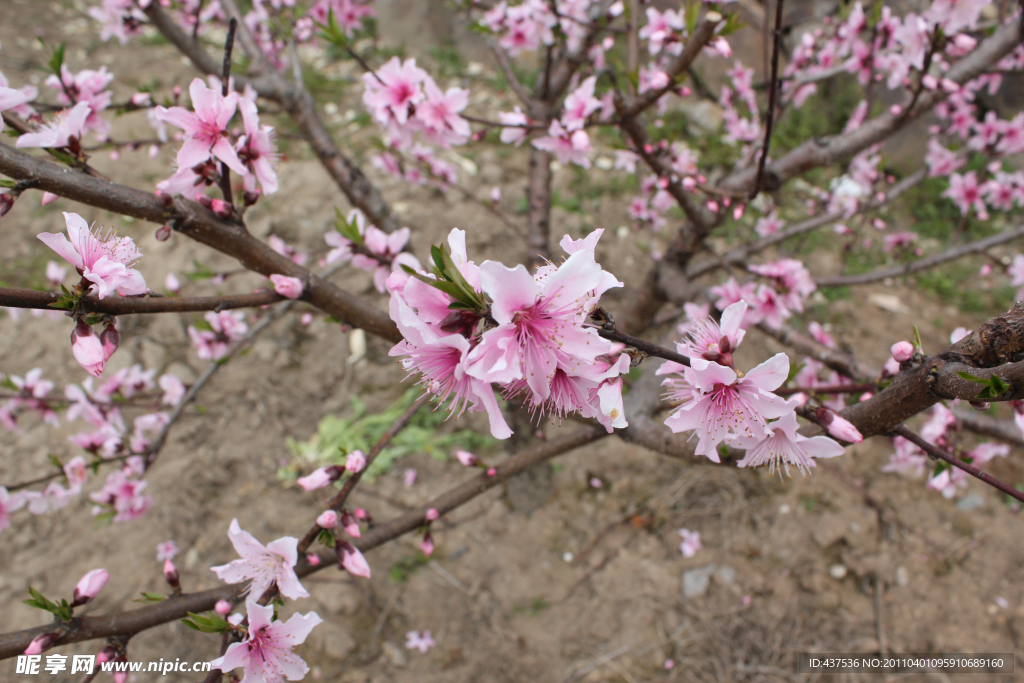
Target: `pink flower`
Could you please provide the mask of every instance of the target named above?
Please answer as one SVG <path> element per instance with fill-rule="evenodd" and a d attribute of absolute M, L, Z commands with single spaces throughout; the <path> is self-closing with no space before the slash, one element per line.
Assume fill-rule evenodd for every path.
<path fill-rule="evenodd" d="M 914 354 L 914 346 L 909 342 L 903 340 L 892 345 L 891 349 L 890 349 L 892 357 L 898 362 L 904 362 L 910 360 Z"/>
<path fill-rule="evenodd" d="M 976 174 L 973 170 L 963 175 L 956 173 L 950 174 L 950 187 L 941 195 L 951 199 L 965 216 L 973 208 L 978 215 L 979 219 L 985 220 L 989 217 L 982 197 L 983 187 L 978 184 Z"/>
<path fill-rule="evenodd" d="M 297 299 L 302 295 L 304 288 L 302 282 L 299 278 L 291 277 L 278 274 L 272 274 L 269 278 L 274 286 L 275 291 L 280 295 L 290 299 Z"/>
<path fill-rule="evenodd" d="M 424 82 L 425 99 L 416 106 L 416 118 L 423 123 L 433 139 L 444 147 L 461 144 L 467 140 L 471 134 L 470 123 L 458 115 L 468 104 L 469 90 L 452 87 L 443 93 L 434 81 L 428 76 Z"/>
<path fill-rule="evenodd" d="M 525 127 L 528 122 L 526 115 L 522 113 L 519 107 L 515 106 L 513 112 L 498 112 L 498 119 L 505 127 L 502 128 L 500 135 L 500 141 L 505 144 L 514 144 L 518 146 L 527 139 L 528 129 Z"/>
<path fill-rule="evenodd" d="M 417 631 L 413 631 L 406 633 L 407 641 L 405 645 L 406 649 L 418 649 L 421 653 L 425 653 L 436 644 L 431 635 L 430 630 L 425 630 L 421 633 Z"/>
<path fill-rule="evenodd" d="M 105 353 L 104 346 L 100 339 L 93 330 L 84 320 L 80 320 L 71 334 L 72 351 L 77 362 L 92 375 L 99 378 L 104 370 L 107 357 Z"/>
<path fill-rule="evenodd" d="M 1002 444 L 990 442 L 986 442 L 979 445 L 965 455 L 970 456 L 972 464 L 978 467 L 983 466 L 996 457 L 1007 457 L 1010 453 L 1010 446 L 1006 444 Z"/>
<path fill-rule="evenodd" d="M 746 302 L 740 301 L 726 307 L 721 317 L 721 322 L 717 323 L 709 317 L 696 319 L 687 325 L 687 338 L 681 343 L 677 344 L 678 351 L 690 358 L 700 358 L 727 366 L 733 366 L 733 353 L 744 339 L 745 331 L 740 326 L 748 307 Z"/>
<path fill-rule="evenodd" d="M 332 530 L 337 527 L 339 519 L 337 512 L 333 510 L 327 510 L 317 517 L 316 521 L 317 525 L 325 529 Z"/>
<path fill-rule="evenodd" d="M 99 514 L 103 511 L 103 506 L 111 507 L 115 514 L 113 521 L 118 522 L 134 520 L 143 515 L 151 504 L 151 497 L 141 494 L 149 483 L 143 480 L 131 480 L 123 471 L 117 471 L 109 475 L 103 488 L 99 491 L 90 494 L 90 499 L 98 504 L 92 513 Z"/>
<path fill-rule="evenodd" d="M 213 157 L 225 163 L 230 169 L 243 176 L 249 174 L 229 140 L 227 127 L 238 106 L 238 92 L 231 92 L 225 97 L 219 89 L 211 89 L 199 78 L 194 78 L 189 89 L 194 113 L 182 107 L 166 108 L 159 105 L 156 109 L 156 118 L 185 131 L 185 138 L 177 156 L 178 168 L 189 169 L 205 163 Z"/>
<path fill-rule="evenodd" d="M 789 476 L 789 465 L 793 465 L 806 476 L 810 468 L 816 467 L 814 458 L 829 458 L 843 454 L 844 449 L 841 445 L 825 436 L 805 437 L 797 433 L 798 425 L 795 412 L 790 412 L 768 425 L 773 434 L 752 447 L 748 447 L 745 456 L 737 465 L 741 467 L 755 467 L 767 465 L 771 474 L 778 470 L 781 478 L 783 470 Z"/>
<path fill-rule="evenodd" d="M 309 475 L 298 479 L 297 483 L 307 492 L 325 487 L 337 480 L 343 470 L 336 466 L 329 466 L 317 469 Z"/>
<path fill-rule="evenodd" d="M 297 560 L 297 539 L 290 537 L 284 537 L 271 542 L 265 547 L 250 534 L 240 529 L 237 519 L 233 519 L 230 525 L 228 534 L 234 547 L 240 558 L 226 565 L 211 568 L 221 580 L 231 583 L 237 583 L 249 579 L 253 581 L 245 591 L 258 597 L 276 583 L 281 594 L 293 600 L 310 596 L 300 583 L 293 569 Z"/>
<path fill-rule="evenodd" d="M 684 557 L 689 558 L 693 556 L 702 549 L 702 545 L 699 532 L 681 528 L 679 533 L 683 540 L 680 545 L 680 550 Z"/>
<path fill-rule="evenodd" d="M 785 353 L 780 353 L 761 364 L 741 378 L 730 368 L 699 358 L 691 359 L 691 369 L 684 374 L 694 389 L 693 399 L 676 409 L 665 422 L 674 433 L 695 430 L 700 438 L 695 453 L 706 456 L 714 462 L 721 462 L 716 448 L 731 433 L 740 447 L 749 447 L 771 436 L 766 420 L 781 417 L 794 409 L 782 399 L 771 393 L 785 382 L 789 371 L 789 360 Z"/>
<path fill-rule="evenodd" d="M 25 500 L 21 493 L 9 493 L 6 487 L 0 486 L 0 532 L 10 526 L 10 513 L 18 510 L 24 506 Z"/>
<path fill-rule="evenodd" d="M 101 299 L 115 292 L 125 296 L 143 294 L 148 291 L 142 275 L 132 267 L 142 256 L 130 237 L 120 238 L 116 232 L 109 231 L 101 238 L 99 231 L 91 232 L 85 220 L 77 214 L 64 212 L 69 241 L 62 233 L 39 233 L 38 238 L 59 255 L 74 266 L 79 274 L 92 283 L 90 291 Z"/>
<path fill-rule="evenodd" d="M 963 488 L 967 486 L 967 477 L 966 473 L 958 468 L 948 467 L 941 472 L 930 475 L 927 484 L 927 488 L 939 492 L 945 499 L 951 499 L 955 497 L 958 488 Z"/>
<path fill-rule="evenodd" d="M 81 456 L 77 456 L 71 460 L 62 468 L 68 480 L 68 483 L 71 488 L 79 487 L 86 483 L 87 477 L 85 459 Z"/>
<path fill-rule="evenodd" d="M 276 608 L 272 605 L 262 606 L 251 595 L 246 601 L 248 620 L 245 641 L 230 644 L 223 656 L 211 661 L 212 668 L 227 672 L 237 668 L 244 668 L 244 680 L 248 683 L 279 683 L 286 678 L 293 681 L 302 679 L 309 672 L 309 665 L 291 651 L 298 645 L 304 642 L 310 633 L 322 620 L 314 611 L 306 614 L 293 614 L 286 622 L 272 621 Z"/>
<path fill-rule="evenodd" d="M 249 171 L 244 180 L 244 186 L 247 193 L 256 191 L 255 182 L 259 181 L 261 193 L 274 194 L 278 189 L 278 179 L 273 167 L 278 158 L 277 149 L 274 140 L 274 129 L 270 126 L 260 126 L 256 104 L 251 99 L 241 98 L 237 104 L 242 115 L 245 131 L 245 135 L 239 139 L 236 148 L 240 161 L 245 164 Z"/>
<path fill-rule="evenodd" d="M 198 357 L 202 359 L 215 361 L 225 357 L 230 350 L 231 344 L 239 339 L 248 331 L 248 327 L 244 320 L 244 313 L 236 311 L 224 311 L 216 312 L 210 311 L 203 316 L 209 324 L 212 330 L 199 330 L 190 325 L 187 329 Z"/>
<path fill-rule="evenodd" d="M 90 571 L 80 579 L 74 591 L 73 598 L 72 607 L 79 606 L 87 603 L 97 596 L 102 590 L 109 579 L 109 573 L 104 569 L 95 569 Z"/>
<path fill-rule="evenodd" d="M 167 582 L 172 588 L 176 589 L 180 588 L 180 577 L 176 567 L 170 558 L 166 558 L 164 561 L 163 573 Z"/>
<path fill-rule="evenodd" d="M 918 237 L 917 233 L 908 231 L 905 231 L 883 236 L 884 252 L 889 253 L 895 249 L 905 247 L 914 243 Z"/>
<path fill-rule="evenodd" d="M 826 427 L 828 432 L 833 436 L 849 443 L 861 443 L 864 438 L 854 425 L 844 418 L 828 410 L 825 420 L 829 420 Z"/>
<path fill-rule="evenodd" d="M 42 125 L 36 132 L 21 135 L 17 139 L 15 146 L 19 148 L 32 147 L 53 148 L 68 147 L 77 152 L 76 148 L 82 137 L 84 132 L 86 122 L 92 110 L 87 102 L 80 102 L 73 107 L 60 111 L 51 119 L 50 123 Z"/>
<path fill-rule="evenodd" d="M 417 67 L 415 59 L 407 59 L 403 64 L 398 57 L 394 57 L 378 69 L 376 74 L 369 73 L 363 74 L 362 79 L 366 89 L 363 95 L 364 103 L 379 123 L 386 124 L 393 118 L 399 124 L 404 126 L 410 115 L 410 106 L 415 107 L 425 98 L 419 85 L 430 77 L 425 71 Z"/>
<path fill-rule="evenodd" d="M 575 374 L 585 374 L 585 368 L 597 369 L 597 356 L 614 352 L 612 344 L 600 338 L 596 331 L 578 324 L 589 311 L 580 310 L 579 302 L 591 299 L 589 294 L 601 284 L 603 271 L 595 261 L 593 249 L 584 249 L 574 253 L 540 283 L 530 276 L 522 264 L 511 270 L 500 263 L 488 261 L 479 267 L 482 290 L 492 299 L 491 313 L 498 326 L 483 333 L 479 345 L 470 353 L 468 374 L 485 381 L 502 383 L 524 378 L 537 402 L 547 401 L 551 391 L 551 382 L 560 363 Z"/>
<path fill-rule="evenodd" d="M 479 459 L 473 454 L 466 451 L 456 450 L 455 455 L 458 460 L 462 465 L 467 467 L 474 466 L 479 462 Z"/>
<path fill-rule="evenodd" d="M 802 302 L 816 290 L 816 286 L 808 270 L 801 261 L 793 259 L 781 259 L 774 262 L 749 266 L 748 270 L 773 280 L 773 284 L 776 290 L 781 296 L 782 303 L 788 310 L 803 311 Z"/>
<path fill-rule="evenodd" d="M 971 334 L 971 330 L 963 327 L 957 327 L 950 335 L 950 343 L 954 344 L 962 339 L 967 336 Z"/>
<path fill-rule="evenodd" d="M 102 0 L 100 6 L 89 7 L 88 13 L 91 17 L 103 24 L 100 33 L 100 37 L 105 43 L 112 37 L 116 37 L 122 45 L 126 45 L 130 36 L 140 35 L 146 20 L 146 16 L 132 0 Z"/>
<path fill-rule="evenodd" d="M 164 405 L 174 406 L 179 404 L 186 394 L 186 389 L 184 384 L 174 375 L 169 373 L 161 376 L 158 382 L 160 388 L 163 392 L 161 403 Z"/>
<path fill-rule="evenodd" d="M 110 124 L 98 115 L 109 107 L 113 97 L 112 92 L 106 89 L 115 77 L 102 67 L 98 70 L 85 69 L 76 74 L 71 72 L 66 64 L 62 64 L 60 77 L 51 74 L 46 80 L 46 85 L 57 90 L 57 99 L 65 106 L 83 102 L 88 104 L 91 110 L 82 131 L 93 130 L 101 140 L 106 139 L 110 131 Z"/>
<path fill-rule="evenodd" d="M 343 541 L 337 541 L 335 545 L 335 550 L 339 563 L 342 568 L 355 576 L 370 578 L 371 574 L 370 567 L 361 552 L 350 543 Z"/>
<path fill-rule="evenodd" d="M 366 458 L 361 450 L 356 450 L 348 454 L 345 465 L 345 469 L 353 474 L 362 471 L 366 466 Z"/>
<path fill-rule="evenodd" d="M 172 559 L 180 552 L 176 544 L 172 539 L 158 544 L 157 549 L 157 561 Z"/>
<path fill-rule="evenodd" d="M 785 227 L 785 222 L 780 219 L 773 210 L 773 212 L 764 217 L 758 219 L 754 228 L 758 235 L 765 237 L 776 234 Z"/>
<path fill-rule="evenodd" d="M 913 474 L 918 477 L 924 472 L 924 468 L 927 462 L 927 456 L 914 444 L 902 437 L 897 436 L 892 440 L 896 451 L 891 454 L 889 462 L 882 468 L 882 472 L 894 472 L 902 474 Z"/>
<path fill-rule="evenodd" d="M 417 470 L 413 468 L 409 468 L 404 471 L 403 476 L 403 485 L 408 488 L 414 485 L 417 479 Z"/>
<path fill-rule="evenodd" d="M 15 108 L 20 106 L 32 99 L 27 93 L 4 86 L 0 86 L 0 112 Z M 0 131 L 3 131 L 3 121 L 0 117 Z"/>
<path fill-rule="evenodd" d="M 582 128 L 588 117 L 600 107 L 600 101 L 594 97 L 594 93 L 597 77 L 591 76 L 584 80 L 577 89 L 570 93 L 565 99 L 561 121 L 567 131 L 571 132 Z"/>
<path fill-rule="evenodd" d="M 435 548 L 432 536 L 428 531 L 424 536 L 420 546 L 421 550 L 425 556 L 430 557 L 432 554 Z"/>
<path fill-rule="evenodd" d="M 592 150 L 587 133 L 583 130 L 567 131 L 558 120 L 553 120 L 549 127 L 547 136 L 534 139 L 532 143 L 535 148 L 554 154 L 559 162 L 564 165 L 573 163 L 585 168 L 590 168 L 591 164 L 589 154 Z"/>

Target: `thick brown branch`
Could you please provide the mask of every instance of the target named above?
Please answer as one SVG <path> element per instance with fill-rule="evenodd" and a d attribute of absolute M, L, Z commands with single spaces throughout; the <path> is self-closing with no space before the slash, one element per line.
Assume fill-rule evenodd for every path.
<path fill-rule="evenodd" d="M 252 236 L 241 226 L 218 217 L 211 211 L 192 201 L 176 196 L 172 207 L 165 207 L 154 194 L 67 170 L 0 143 L 0 172 L 17 180 L 34 179 L 39 188 L 88 205 L 160 224 L 170 223 L 187 236 L 237 259 L 246 268 L 267 276 L 277 273 L 299 278 L 307 285 L 302 298 L 317 307 L 354 326 L 391 341 L 398 341 L 402 338 L 394 324 L 386 314 L 358 297 L 312 274 Z"/>
<path fill-rule="evenodd" d="M 282 297 L 272 290 L 264 290 L 255 293 L 238 295 L 199 297 L 166 297 L 158 296 L 122 297 L 116 296 L 99 299 L 93 295 L 81 298 L 81 310 L 88 313 L 101 313 L 115 315 L 174 312 L 215 311 L 262 306 L 281 301 Z M 0 306 L 47 310 L 62 310 L 52 308 L 50 304 L 56 302 L 61 296 L 55 293 L 14 289 L 0 287 Z"/>

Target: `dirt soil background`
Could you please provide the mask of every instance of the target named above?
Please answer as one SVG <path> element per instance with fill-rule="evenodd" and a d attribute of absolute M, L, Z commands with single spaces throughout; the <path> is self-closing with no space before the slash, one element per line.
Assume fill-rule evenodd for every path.
<path fill-rule="evenodd" d="M 374 578 L 363 581 L 330 568 L 304 580 L 313 597 L 288 604 L 286 610 L 315 611 L 325 619 L 299 651 L 313 669 L 312 679 L 348 683 L 462 681 L 776 681 L 831 680 L 795 674 L 795 652 L 1013 652 L 1024 637 L 1024 559 L 1020 519 L 995 492 L 973 481 L 958 500 L 947 501 L 917 481 L 880 473 L 892 446 L 878 437 L 821 466 L 806 480 L 669 459 L 612 438 L 560 457 L 535 506 L 496 489 L 435 524 L 437 550 L 429 564 L 417 563 L 419 540 L 407 536 L 368 555 Z M 22 604 L 30 585 L 51 597 L 68 596 L 82 573 L 103 565 L 113 580 L 83 615 L 133 609 L 141 591 L 165 592 L 156 545 L 173 538 L 182 550 L 177 562 L 186 592 L 218 585 L 209 568 L 235 559 L 226 531 L 232 517 L 262 541 L 304 533 L 329 495 L 284 486 L 275 473 L 290 456 L 285 438 L 308 439 L 324 415 L 349 415 L 352 395 L 382 409 L 401 395 L 400 372 L 380 340 L 370 339 L 366 357 L 350 365 L 347 335 L 321 317 L 303 327 L 297 309 L 262 334 L 249 354 L 224 366 L 177 428 L 148 478 L 153 507 L 141 521 L 96 527 L 85 496 L 58 512 L 36 517 L 20 511 L 0 537 L 0 631 L 45 624 L 45 615 Z M 115 75 L 115 101 L 156 75 L 163 91 L 194 76 L 181 57 L 164 45 L 102 43 L 79 3 L 3 0 L 0 4 L 0 68 L 15 85 L 38 79 L 48 54 L 34 40 L 69 41 L 67 61 L 74 70 L 106 64 Z M 218 271 L 238 265 L 180 236 L 158 244 L 152 227 L 61 200 L 43 209 L 29 192 L 1 222 L 4 245 L 0 266 L 4 283 L 42 287 L 47 252 L 34 235 L 63 229 L 60 210 L 77 211 L 134 237 L 145 254 L 140 269 L 158 292 L 167 272 L 185 273 L 195 259 Z M 966 315 L 910 289 L 880 285 L 834 304 L 827 313 L 834 333 L 869 362 L 882 365 L 889 345 L 918 323 L 927 349 L 940 349 L 955 326 L 976 327 L 985 317 Z M 290 143 L 280 193 L 254 207 L 248 222 L 256 236 L 279 235 L 301 249 L 321 255 L 335 207 L 347 203 L 315 160 Z M 477 263 L 489 257 L 513 262 L 526 256 L 521 238 L 458 194 L 407 187 L 371 173 L 403 220 L 416 227 L 414 244 L 419 254 L 455 226 L 469 230 L 469 248 Z M 0 316 L 0 371 L 20 375 L 38 366 L 60 388 L 87 376 L 71 357 L 66 319 Z M 352 499 L 381 521 L 428 500 L 468 476 L 458 464 L 414 453 L 372 485 L 361 485 Z M 192 380 L 205 368 L 185 343 L 190 316 L 139 316 L 123 320 L 122 344 L 106 374 L 136 362 Z M 605 197 L 586 215 L 554 210 L 555 235 L 589 226 L 609 228 L 598 249 L 599 261 L 635 288 L 647 259 L 630 232 L 619 238 L 628 198 Z M 83 427 L 79 422 L 54 430 L 28 417 L 23 436 L 0 432 L 0 483 L 9 484 L 36 477 L 52 452 L 65 460 L 77 454 L 64 437 Z M 408 3 L 379 2 L 384 37 L 418 54 L 454 36 L 440 3 Z M 208 660 L 217 656 L 218 640 L 173 623 L 141 633 L 128 646 L 132 660 Z M 478 170 L 465 184 L 478 197 L 500 184 L 510 211 L 524 188 L 524 156 L 470 150 Z M 118 181 L 149 189 L 168 172 L 173 151 L 166 148 L 155 162 L 141 152 L 126 152 L 116 164 L 97 154 L 96 164 Z M 747 367 L 781 348 L 754 331 L 743 347 L 739 367 Z M 365 273 L 348 268 L 334 280 L 385 305 Z M 678 550 L 680 527 L 701 531 L 705 550 L 686 560 Z M 438 645 L 426 654 L 404 649 L 406 631 L 430 629 Z M 189 285 L 194 293 L 247 291 L 260 283 L 247 275 L 221 286 Z M 1010 483 L 1022 482 L 1021 451 L 991 468 Z M 883 310 L 868 295 L 895 294 L 905 313 Z M 194 681 L 198 676 L 142 674 L 136 680 Z M 151 135 L 142 114 L 127 119 L 132 134 Z M 101 642 L 61 648 L 63 654 L 97 652 Z M 339 123 L 353 101 L 333 109 L 340 137 L 351 134 Z M 898 677 L 903 681 L 953 680 L 937 673 Z M 400 583 L 389 576 L 392 567 L 415 566 Z M 17 681 L 13 662 L 4 662 L 0 680 Z M 403 486 L 402 471 L 417 468 L 418 484 Z M 608 301 L 613 312 L 629 303 L 618 293 Z M 823 274 L 836 264 L 822 260 L 811 269 Z M 876 680 L 875 676 L 849 674 L 836 680 Z M 555 183 L 565 187 L 570 173 L 561 170 Z M 982 681 L 992 677 L 958 675 L 955 680 Z"/>

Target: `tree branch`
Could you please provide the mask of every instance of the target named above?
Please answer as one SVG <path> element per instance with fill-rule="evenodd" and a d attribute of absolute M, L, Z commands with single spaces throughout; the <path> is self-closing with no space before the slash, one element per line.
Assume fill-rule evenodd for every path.
<path fill-rule="evenodd" d="M 0 143 L 0 172 L 17 180 L 34 179 L 41 189 L 88 205 L 159 224 L 169 223 L 185 235 L 237 259 L 245 268 L 268 276 L 275 273 L 300 278 L 306 285 L 302 298 L 318 308 L 370 333 L 392 341 L 399 341 L 401 336 L 397 328 L 386 314 L 358 297 L 324 280 L 276 252 L 235 223 L 219 218 L 216 214 L 195 202 L 179 197 L 174 198 L 172 206 L 167 208 L 155 194 L 73 172 Z"/>
<path fill-rule="evenodd" d="M 263 306 L 280 301 L 284 298 L 272 290 L 263 290 L 252 294 L 199 297 L 165 297 L 153 294 L 136 297 L 124 297 L 116 296 L 99 299 L 93 295 L 81 298 L 81 310 L 88 313 L 99 313 L 118 315 L 178 312 L 216 311 Z M 55 293 L 5 288 L 0 287 L 0 306 L 44 310 L 62 310 L 49 306 L 62 296 Z"/>

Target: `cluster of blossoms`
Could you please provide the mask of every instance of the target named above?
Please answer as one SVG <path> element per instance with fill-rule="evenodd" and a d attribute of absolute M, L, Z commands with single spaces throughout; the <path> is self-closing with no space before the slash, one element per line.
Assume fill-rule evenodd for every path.
<path fill-rule="evenodd" d="M 277 156 L 272 127 L 260 126 L 254 92 L 248 88 L 244 93 L 230 92 L 225 96 L 219 83 L 214 78 L 210 87 L 197 77 L 192 82 L 189 89 L 193 111 L 177 106 L 168 108 L 157 106 L 154 115 L 156 119 L 184 130 L 183 143 L 177 154 L 176 162 L 179 169 L 170 178 L 157 184 L 158 189 L 169 194 L 184 194 L 190 197 L 200 196 L 205 188 L 219 182 L 222 164 L 242 177 L 246 194 L 246 203 L 254 203 L 260 193 L 275 193 L 279 186 L 273 166 Z M 229 124 L 239 109 L 242 117 L 244 132 L 232 144 Z"/>
<path fill-rule="evenodd" d="M 748 267 L 749 271 L 769 280 L 770 284 L 751 281 L 741 286 L 733 276 L 725 284 L 710 288 L 710 293 L 716 297 L 715 306 L 721 311 L 738 302 L 747 303 L 743 320 L 744 327 L 763 322 L 770 327 L 777 328 L 795 312 L 803 312 L 803 302 L 816 290 L 816 286 L 803 262 L 793 259 L 782 259 L 777 261 Z"/>
<path fill-rule="evenodd" d="M 666 420 L 666 425 L 675 433 L 693 431 L 699 438 L 695 453 L 720 463 L 719 444 L 746 450 L 746 456 L 736 464 L 740 467 L 768 466 L 770 471 L 789 472 L 790 464 L 805 474 L 815 466 L 815 459 L 833 457 L 844 453 L 844 447 L 826 436 L 805 437 L 799 434 L 796 413 L 799 403 L 797 399 L 785 400 L 773 392 L 785 383 L 789 373 L 789 358 L 781 352 L 744 374 L 735 369 L 733 355 L 745 336 L 743 325 L 747 304 L 742 301 L 726 306 L 719 323 L 709 318 L 695 320 L 687 326 L 685 339 L 677 344 L 677 351 L 690 359 L 690 367 L 667 360 L 656 373 L 670 376 L 662 383 L 667 389 L 667 400 L 678 405 Z M 829 414 L 828 431 L 839 439 L 858 443 L 862 437 L 850 423 L 836 415 Z"/>
<path fill-rule="evenodd" d="M 396 272 L 389 279 L 390 313 L 405 338 L 391 350 L 410 374 L 418 373 L 420 386 L 446 403 L 449 413 L 457 417 L 467 410 L 487 412 L 493 437 L 503 439 L 511 435 L 494 394 L 495 386 L 509 399 L 524 396 L 533 414 L 562 417 L 575 412 L 598 420 L 609 430 L 626 426 L 622 403 L 620 375 L 629 370 L 630 360 L 619 345 L 601 338 L 595 326 L 585 324 L 606 290 L 622 284 L 597 264 L 594 252 L 602 229 L 577 242 L 566 236 L 560 244 L 569 256 L 561 265 L 542 265 L 532 277 L 522 264 L 513 269 L 489 260 L 478 266 L 467 258 L 464 230 L 453 229 L 445 249 L 434 247 L 436 268 L 432 274 Z"/>
<path fill-rule="evenodd" d="M 243 337 L 248 332 L 248 325 L 244 322 L 245 317 L 243 313 L 238 311 L 222 311 L 218 312 L 210 311 L 203 315 L 209 329 L 200 329 L 192 325 L 188 326 L 187 330 L 195 351 L 198 357 L 205 360 L 216 361 L 225 357 L 230 350 L 232 344 Z"/>
<path fill-rule="evenodd" d="M 373 273 L 374 286 L 380 293 L 385 293 L 387 281 L 392 272 L 401 272 L 403 266 L 418 270 L 422 267 L 418 259 L 410 253 L 403 251 L 407 244 L 411 234 L 410 228 L 402 228 L 390 234 L 384 232 L 375 226 L 366 224 L 366 219 L 363 213 L 357 209 L 352 209 L 344 221 L 339 218 L 335 230 L 325 234 L 324 239 L 331 249 L 323 260 L 322 265 L 351 262 L 354 267 Z"/>
<path fill-rule="evenodd" d="M 108 475 L 104 487 L 88 496 L 94 502 L 93 515 L 109 515 L 112 521 L 128 521 L 143 515 L 150 503 L 150 496 L 142 494 L 147 482 L 140 479 L 145 470 L 144 455 L 149 447 L 152 435 L 160 432 L 169 420 L 167 413 L 160 411 L 145 413 L 134 418 L 132 432 L 128 431 L 121 407 L 140 401 L 144 404 L 158 398 L 163 405 L 175 406 L 184 398 L 185 386 L 173 375 L 167 373 L 154 382 L 155 370 L 144 371 L 139 364 L 121 370 L 95 388 L 91 377 L 80 384 L 67 384 L 63 400 L 50 396 L 55 384 L 42 378 L 42 369 L 33 369 L 25 377 L 11 376 L 4 378 L 3 385 L 17 390 L 18 394 L 6 400 L 0 408 L 0 423 L 10 431 L 21 433 L 18 417 L 21 412 L 34 411 L 52 426 L 59 426 L 58 409 L 66 408 L 65 417 L 71 423 L 81 418 L 91 426 L 68 437 L 70 443 L 92 454 L 93 462 L 88 464 L 83 456 L 76 456 L 62 467 L 67 486 L 57 481 L 50 482 L 42 490 L 0 494 L 0 529 L 6 526 L 9 514 L 25 505 L 31 514 L 43 514 L 63 508 L 79 495 L 88 479 L 88 466 L 106 461 L 123 460 L 122 468 Z M 162 394 L 152 394 L 159 384 Z"/>

